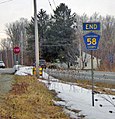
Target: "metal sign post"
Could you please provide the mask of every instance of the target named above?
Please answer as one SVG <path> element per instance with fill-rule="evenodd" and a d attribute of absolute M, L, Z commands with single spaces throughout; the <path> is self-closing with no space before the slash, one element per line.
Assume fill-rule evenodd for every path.
<path fill-rule="evenodd" d="M 100 37 L 101 36 L 97 34 L 92 32 L 93 31 L 100 30 L 100 23 L 98 22 L 94 22 L 96 23 L 83 23 L 83 30 L 87 31 L 91 31 L 91 32 L 83 36 L 85 45 L 86 45 L 86 48 L 91 51 L 91 70 L 92 84 L 92 106 L 94 106 L 94 73 L 93 69 L 94 71 L 93 66 L 93 50 L 97 50 Z"/>
<path fill-rule="evenodd" d="M 94 106 L 94 78 L 93 65 L 93 51 L 91 49 L 91 71 L 92 83 L 92 106 Z"/>
<path fill-rule="evenodd" d="M 99 35 L 92 32 L 89 33 L 83 36 L 85 45 L 86 45 L 86 48 L 91 51 L 91 70 L 92 84 L 92 106 L 94 106 L 94 78 L 93 65 L 93 50 L 96 50 L 98 46 L 98 44 L 100 37 Z"/>

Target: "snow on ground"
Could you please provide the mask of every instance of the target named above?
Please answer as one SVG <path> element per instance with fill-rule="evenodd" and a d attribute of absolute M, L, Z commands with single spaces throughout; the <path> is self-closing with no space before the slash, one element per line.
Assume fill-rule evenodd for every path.
<path fill-rule="evenodd" d="M 63 100 L 63 101 L 54 102 L 58 105 L 62 105 L 66 108 L 65 110 L 75 119 L 81 119 L 77 117 L 81 116 L 79 115 L 84 115 L 85 117 L 85 119 L 115 119 L 115 96 L 103 94 L 95 94 L 94 97 L 95 98 L 94 107 L 92 105 L 92 91 L 87 89 L 85 89 L 76 85 L 76 84 L 69 83 L 65 83 L 59 82 L 59 80 L 52 77 L 45 73 L 43 73 L 43 78 L 49 80 L 40 80 L 43 82 L 47 85 L 50 90 L 55 90 L 57 92 L 57 96 Z M 28 75 L 26 74 L 32 75 L 32 67 L 21 67 L 16 73 L 16 75 Z M 80 112 L 78 113 L 71 112 L 70 110 L 80 110 Z"/>
<path fill-rule="evenodd" d="M 22 66 L 18 67 L 18 65 L 16 69 L 18 71 L 14 74 L 17 75 L 33 75 L 32 68 L 33 70 L 33 66 Z"/>

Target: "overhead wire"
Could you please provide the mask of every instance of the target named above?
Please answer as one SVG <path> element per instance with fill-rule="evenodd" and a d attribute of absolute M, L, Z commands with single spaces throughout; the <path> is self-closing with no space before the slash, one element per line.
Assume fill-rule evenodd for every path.
<path fill-rule="evenodd" d="M 51 0 L 48 0 L 50 6 L 53 12 L 54 12 L 52 5 L 50 1 Z"/>
<path fill-rule="evenodd" d="M 14 0 L 8 0 L 0 2 L 0 4 L 2 4 L 13 1 Z"/>

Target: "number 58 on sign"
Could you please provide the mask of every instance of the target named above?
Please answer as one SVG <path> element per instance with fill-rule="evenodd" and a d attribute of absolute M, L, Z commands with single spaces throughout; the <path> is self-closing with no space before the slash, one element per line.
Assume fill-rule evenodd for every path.
<path fill-rule="evenodd" d="M 85 47 L 89 50 L 96 50 L 97 49 L 100 37 L 101 36 L 92 32 L 89 33 L 83 36 L 85 45 L 87 46 Z"/>

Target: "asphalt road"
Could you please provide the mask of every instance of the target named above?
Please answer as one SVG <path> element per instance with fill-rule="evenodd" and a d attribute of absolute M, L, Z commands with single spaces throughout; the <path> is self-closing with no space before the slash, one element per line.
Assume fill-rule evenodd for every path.
<path fill-rule="evenodd" d="M 79 70 L 81 71 L 75 70 L 65 70 L 49 69 L 44 70 L 49 74 L 57 78 L 63 78 L 68 79 L 72 80 L 70 79 L 83 80 L 92 80 L 92 75 L 90 70 L 86 71 Z M 115 72 L 106 72 L 98 71 L 94 71 L 94 81 L 97 82 L 104 82 L 108 83 L 115 84 Z M 0 74 L 12 74 L 16 71 L 15 70 L 14 68 L 0 68 Z"/>
<path fill-rule="evenodd" d="M 86 71 L 82 71 L 81 69 L 81 71 L 75 70 L 61 70 L 51 69 L 47 69 L 46 72 L 51 75 L 57 78 L 62 78 L 69 79 L 72 80 L 70 79 L 75 79 L 79 80 L 77 79 L 82 80 L 92 80 L 92 75 L 90 70 Z M 115 84 L 115 72 L 106 72 L 98 71 L 94 71 L 94 81 L 97 82 L 103 82 L 110 83 L 113 84 L 111 83 Z"/>
<path fill-rule="evenodd" d="M 15 71 L 13 68 L 0 68 L 0 74 L 13 74 Z"/>

